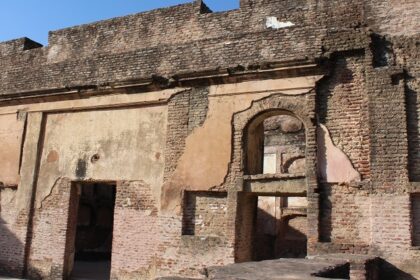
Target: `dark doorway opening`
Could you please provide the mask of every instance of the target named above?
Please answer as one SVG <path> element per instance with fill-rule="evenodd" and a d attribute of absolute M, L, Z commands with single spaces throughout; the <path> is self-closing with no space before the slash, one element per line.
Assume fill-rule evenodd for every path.
<path fill-rule="evenodd" d="M 289 182 L 294 183 L 306 176 L 307 169 L 306 164 L 306 133 L 304 123 L 290 111 L 273 109 L 265 111 L 255 116 L 246 126 L 244 136 L 244 161 L 245 185 L 248 189 L 238 195 L 237 240 L 235 251 L 235 262 L 259 261 L 283 258 L 304 258 L 307 254 L 307 199 L 304 185 L 297 186 L 296 192 L 285 187 Z M 254 183 L 256 190 L 250 190 Z M 299 184 L 305 184 L 301 180 Z"/>
<path fill-rule="evenodd" d="M 110 279 L 112 245 L 114 213 L 116 193 L 116 188 L 115 184 L 103 183 L 77 183 L 78 193 L 77 222 L 74 247 L 74 264 L 72 274 L 72 279 Z"/>
<path fill-rule="evenodd" d="M 254 235 L 254 250 L 253 257 L 255 261 L 283 258 L 304 258 L 307 254 L 307 219 L 306 215 L 307 201 L 306 197 L 285 197 L 263 196 L 258 196 Z"/>

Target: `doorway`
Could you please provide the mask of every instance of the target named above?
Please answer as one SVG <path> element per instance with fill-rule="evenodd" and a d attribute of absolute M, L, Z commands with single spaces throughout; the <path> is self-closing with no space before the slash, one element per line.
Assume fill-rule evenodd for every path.
<path fill-rule="evenodd" d="M 74 243 L 74 251 L 73 268 L 71 274 L 71 279 L 110 279 L 113 229 L 114 213 L 116 193 L 116 185 L 111 183 L 77 183 L 78 200 Z"/>
<path fill-rule="evenodd" d="M 306 197 L 286 197 L 264 196 L 258 196 L 255 226 L 254 241 L 254 247 L 253 260 L 258 261 L 282 258 L 302 258 L 306 257 L 307 243 L 307 219 L 306 215 L 307 201 Z"/>

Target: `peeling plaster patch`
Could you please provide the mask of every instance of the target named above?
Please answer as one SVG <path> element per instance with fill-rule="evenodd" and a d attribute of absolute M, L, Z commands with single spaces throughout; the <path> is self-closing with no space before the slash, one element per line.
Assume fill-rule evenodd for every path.
<path fill-rule="evenodd" d="M 211 86 L 209 93 L 209 101 L 207 117 L 202 125 L 193 130 L 187 137 L 183 154 L 179 159 L 177 166 L 171 177 L 162 187 L 161 209 L 166 215 L 177 214 L 181 213 L 181 199 L 183 190 L 208 191 L 222 185 L 228 173 L 232 149 L 232 118 L 234 114 L 250 107 L 253 101 L 261 99 L 280 92 L 285 95 L 296 95 L 305 94 L 314 88 L 315 82 L 323 76 L 311 76 L 304 79 L 288 79 L 266 80 L 262 82 L 247 82 L 234 84 Z"/>
<path fill-rule="evenodd" d="M 58 151 L 53 150 L 51 151 L 50 151 L 47 157 L 47 162 L 50 163 L 58 161 L 59 157 L 58 153 L 56 152 Z"/>
<path fill-rule="evenodd" d="M 38 209 L 42 208 L 42 206 L 43 202 L 49 198 L 52 195 L 53 191 L 57 185 L 58 185 L 62 178 L 63 177 L 60 177 L 55 180 L 54 184 L 52 184 L 49 188 L 45 193 L 46 193 L 42 199 L 38 202 L 36 206 Z"/>
<path fill-rule="evenodd" d="M 278 29 L 290 27 L 295 26 L 295 24 L 289 21 L 283 22 L 278 21 L 277 17 L 274 17 L 270 16 L 272 17 L 267 17 L 266 22 L 266 27 L 269 28 Z"/>
<path fill-rule="evenodd" d="M 350 160 L 346 154 L 334 145 L 332 139 L 328 130 L 326 126 L 321 123 L 317 128 L 318 156 L 318 170 L 321 178 L 327 182 L 332 183 L 342 183 L 357 182 L 361 181 L 361 176 L 359 172 L 355 170 Z"/>

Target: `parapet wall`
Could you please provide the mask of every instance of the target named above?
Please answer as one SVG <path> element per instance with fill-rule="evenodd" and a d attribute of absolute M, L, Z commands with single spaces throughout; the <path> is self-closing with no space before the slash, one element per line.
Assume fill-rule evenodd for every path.
<path fill-rule="evenodd" d="M 391 34 L 401 34 L 401 29 L 407 30 L 407 35 L 415 35 L 418 30 L 419 15 L 415 11 L 416 0 L 387 6 L 369 1 L 324 1 L 302 0 L 297 1 L 281 0 L 252 0 L 242 1 L 240 9 L 225 12 L 211 13 L 200 0 L 195 2 L 64 29 L 50 32 L 48 46 L 44 47 L 26 38 L 0 43 L 0 65 L 3 70 L 0 76 L 0 94 L 5 94 L 76 86 L 97 85 L 132 79 L 148 79 L 153 75 L 170 77 L 183 72 L 195 72 L 207 69 L 225 69 L 230 67 L 256 65 L 268 62 L 314 61 L 326 51 L 354 48 L 360 48 L 361 37 L 367 22 L 372 29 Z M 276 29 L 267 27 L 267 17 L 274 17 L 280 22 L 292 22 L 292 27 Z M 406 16 L 400 17 L 401 11 Z"/>
<path fill-rule="evenodd" d="M 0 60 L 0 65 L 4 70 L 0 75 L 0 94 L 5 94 L 65 87 L 102 84 L 124 80 L 149 78 L 153 75 L 170 77 L 181 72 L 193 72 L 205 69 L 224 69 L 240 65 L 244 66 L 260 64 L 268 62 L 313 61 L 322 54 L 322 41 L 326 39 L 328 30 L 353 31 L 353 27 L 363 21 L 360 1 L 315 2 L 310 0 L 292 1 L 277 0 L 275 1 L 250 1 L 242 3 L 241 9 L 218 13 L 210 13 L 200 1 L 177 6 L 50 32 L 49 46 L 29 51 L 20 44 L 14 44 L 7 42 L 0 44 L 0 48 L 13 49 L 8 51 L 3 51 Z M 278 29 L 267 27 L 267 17 L 274 17 L 280 22 L 291 22 L 294 26 Z"/>
<path fill-rule="evenodd" d="M 42 47 L 42 45 L 29 39 L 25 37 L 23 38 L 17 39 L 0 43 L 0 57 L 4 57 L 12 55 L 18 55 L 24 51 L 26 51 L 31 49 L 38 48 Z"/>

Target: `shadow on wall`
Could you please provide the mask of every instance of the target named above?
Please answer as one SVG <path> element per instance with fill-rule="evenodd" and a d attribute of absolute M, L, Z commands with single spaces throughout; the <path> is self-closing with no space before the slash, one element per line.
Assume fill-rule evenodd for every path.
<path fill-rule="evenodd" d="M 31 279 L 43 279 L 42 274 L 34 268 L 29 266 L 25 268 L 22 261 L 24 257 L 25 249 L 24 245 L 14 233 L 10 231 L 8 224 L 4 219 L 0 218 L 0 276 L 21 278 L 25 276 L 24 270 L 26 269 L 31 276 Z"/>
<path fill-rule="evenodd" d="M 379 276 L 378 274 L 378 279 L 383 280 L 397 280 L 395 279 L 402 280 L 416 280 L 419 279 L 415 277 L 410 274 L 403 271 L 398 268 L 392 264 L 386 261 L 387 260 L 380 259 L 378 266 Z"/>
<path fill-rule="evenodd" d="M 287 215 L 289 216 L 282 217 L 280 221 L 281 225 L 281 238 L 278 238 L 276 246 L 277 251 L 276 253 L 279 258 L 305 258 L 307 254 L 307 238 L 306 234 L 299 229 L 294 227 L 291 223 L 295 219 L 303 219 L 306 223 L 306 216 L 302 215 Z"/>
<path fill-rule="evenodd" d="M 406 72 L 404 73 L 405 87 L 406 100 L 407 120 L 407 129 L 408 147 L 409 151 L 408 156 L 408 165 L 409 175 L 410 181 L 420 181 L 420 149 L 419 120 L 419 113 L 418 103 L 419 105 L 418 93 L 413 89 L 412 84 L 415 79 Z"/>
<path fill-rule="evenodd" d="M 22 265 L 22 261 L 24 253 L 24 247 L 22 243 L 15 234 L 11 232 L 6 221 L 0 218 L 0 275 L 17 277 L 21 277 L 23 269 Z"/>
<path fill-rule="evenodd" d="M 331 190 L 331 186 L 327 184 L 323 184 L 321 188 L 320 197 L 319 204 L 320 202 L 320 213 L 319 217 L 320 229 L 319 236 L 320 242 L 331 242 L 332 228 L 332 213 Z"/>
<path fill-rule="evenodd" d="M 332 96 L 336 87 L 342 84 L 347 84 L 353 82 L 353 72 L 349 67 L 347 62 L 345 58 L 333 57 L 332 65 L 331 74 L 326 76 L 317 82 L 316 108 L 316 112 L 318 113 L 319 122 L 325 124 L 329 116 L 328 115 L 329 110 L 328 106 L 329 104 L 329 100 Z"/>
<path fill-rule="evenodd" d="M 303 217 L 306 221 L 306 216 L 290 215 L 282 217 L 279 219 L 268 213 L 262 209 L 258 208 L 257 212 L 256 231 L 254 242 L 255 245 L 254 260 L 258 261 L 282 258 L 302 258 L 306 257 L 307 243 L 307 238 L 306 234 L 295 228 L 288 223 L 295 218 Z"/>

